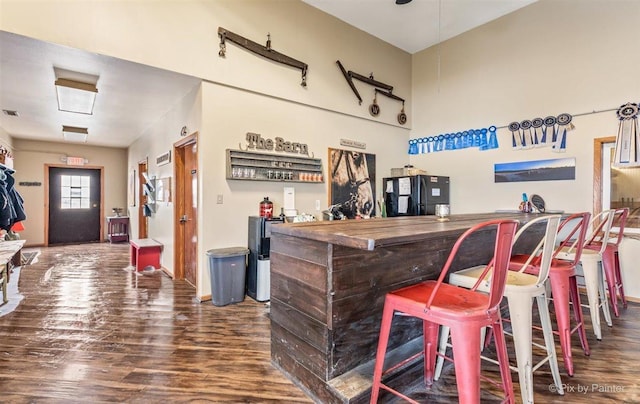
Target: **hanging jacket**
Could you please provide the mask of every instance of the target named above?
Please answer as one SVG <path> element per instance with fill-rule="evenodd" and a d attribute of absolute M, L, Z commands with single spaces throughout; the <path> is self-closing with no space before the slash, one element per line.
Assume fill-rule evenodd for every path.
<path fill-rule="evenodd" d="M 15 223 L 26 219 L 26 214 L 24 208 L 24 200 L 15 188 L 14 170 L 0 164 L 0 229 L 8 231 L 13 225 Z"/>

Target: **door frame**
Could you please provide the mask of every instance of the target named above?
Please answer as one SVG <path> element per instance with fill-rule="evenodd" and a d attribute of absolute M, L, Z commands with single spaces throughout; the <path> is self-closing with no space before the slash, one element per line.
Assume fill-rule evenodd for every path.
<path fill-rule="evenodd" d="M 602 172 L 603 166 L 602 151 L 605 143 L 615 143 L 617 137 L 613 136 L 608 136 L 610 137 L 596 138 L 594 140 L 593 176 L 593 214 L 596 215 L 602 211 Z"/>
<path fill-rule="evenodd" d="M 182 175 L 185 167 L 184 160 L 184 150 L 186 146 L 198 143 L 198 132 L 195 132 L 190 135 L 173 144 L 174 167 L 175 190 L 174 205 L 174 268 L 173 275 L 174 279 L 185 279 L 184 263 L 185 257 L 185 237 L 184 226 L 180 225 L 181 213 L 184 209 L 186 203 L 185 186 Z M 198 275 L 200 271 L 196 254 L 196 291 L 198 287 Z M 198 226 L 198 219 L 197 216 L 194 220 L 197 230 Z M 197 248 L 199 251 L 199 240 L 198 238 Z"/>
<path fill-rule="evenodd" d="M 49 192 L 50 186 L 49 182 L 50 168 L 86 169 L 96 170 L 100 170 L 100 226 L 100 235 L 99 242 L 104 242 L 104 221 L 102 220 L 104 217 L 104 166 L 94 166 L 90 165 L 76 166 L 72 166 L 64 164 L 45 164 L 44 167 L 44 245 L 45 247 L 49 246 Z"/>

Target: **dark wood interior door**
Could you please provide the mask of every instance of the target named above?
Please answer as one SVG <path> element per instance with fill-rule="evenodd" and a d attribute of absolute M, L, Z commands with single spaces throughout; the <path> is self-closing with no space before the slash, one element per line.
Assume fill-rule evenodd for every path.
<path fill-rule="evenodd" d="M 95 242 L 99 242 L 101 238 L 101 169 L 90 169 L 59 167 L 49 167 L 48 244 L 65 244 Z"/>
<path fill-rule="evenodd" d="M 196 286 L 197 274 L 197 216 L 198 202 L 197 147 L 196 143 L 192 143 L 185 146 L 184 151 L 184 168 L 183 172 L 184 188 L 184 212 L 181 220 L 184 226 L 184 270 L 185 280 Z"/>

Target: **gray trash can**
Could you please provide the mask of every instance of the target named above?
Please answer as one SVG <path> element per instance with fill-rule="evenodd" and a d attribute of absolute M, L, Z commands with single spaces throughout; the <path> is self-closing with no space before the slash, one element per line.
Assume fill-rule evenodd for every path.
<path fill-rule="evenodd" d="M 211 293 L 213 305 L 222 306 L 243 301 L 245 296 L 246 257 L 249 253 L 249 249 L 244 247 L 230 247 L 232 248 L 213 249 L 208 251 L 211 285 Z"/>

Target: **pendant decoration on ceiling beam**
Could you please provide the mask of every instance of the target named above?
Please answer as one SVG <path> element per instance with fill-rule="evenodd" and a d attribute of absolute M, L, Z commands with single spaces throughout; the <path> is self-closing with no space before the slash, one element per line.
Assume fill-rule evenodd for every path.
<path fill-rule="evenodd" d="M 284 64 L 301 70 L 302 76 L 301 86 L 306 87 L 306 77 L 308 68 L 307 64 L 271 49 L 271 43 L 270 34 L 267 34 L 267 38 L 266 47 L 223 28 L 219 26 L 218 31 L 218 35 L 220 38 L 220 50 L 218 54 L 221 57 L 225 57 L 226 53 L 226 40 L 230 41 L 247 50 L 258 55 L 278 63 Z"/>
<path fill-rule="evenodd" d="M 393 86 L 375 80 L 372 73 L 367 77 L 349 70 L 348 72 L 338 59 L 336 63 L 340 69 L 345 79 L 361 105 L 363 100 L 353 81 L 355 79 L 375 87 L 374 92 L 374 98 L 373 102 L 369 107 L 370 114 L 375 117 L 379 115 L 380 111 L 380 107 L 377 103 L 377 95 L 380 94 L 392 99 L 402 102 L 402 107 L 401 111 L 397 116 L 398 124 L 405 125 L 407 118 L 404 108 L 405 99 L 393 94 Z"/>
<path fill-rule="evenodd" d="M 640 104 L 632 103 L 626 103 L 619 108 L 616 113 L 619 120 L 619 130 L 616 138 L 613 167 L 640 167 L 640 130 L 638 124 L 638 117 L 640 108 Z"/>

